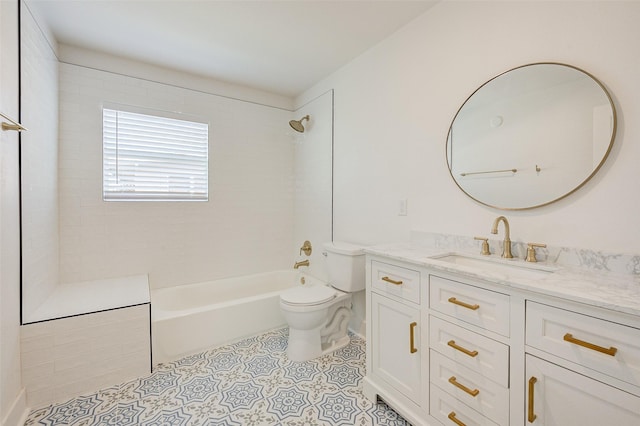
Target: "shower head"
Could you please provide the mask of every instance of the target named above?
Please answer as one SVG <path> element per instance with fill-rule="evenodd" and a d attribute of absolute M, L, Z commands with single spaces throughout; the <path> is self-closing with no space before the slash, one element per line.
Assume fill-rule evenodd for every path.
<path fill-rule="evenodd" d="M 309 121 L 309 115 L 307 115 L 298 120 L 293 120 L 289 121 L 289 125 L 296 131 L 302 133 L 305 131 L 304 127 L 302 123 L 305 120 Z"/>

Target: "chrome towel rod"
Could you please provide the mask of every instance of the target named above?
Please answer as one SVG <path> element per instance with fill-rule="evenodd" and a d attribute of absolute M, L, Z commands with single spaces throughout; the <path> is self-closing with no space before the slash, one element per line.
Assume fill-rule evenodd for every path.
<path fill-rule="evenodd" d="M 0 116 L 9 121 L 10 123 L 3 121 L 2 120 L 1 127 L 3 131 L 7 131 L 11 130 L 20 132 L 21 131 L 26 131 L 27 129 L 19 123 L 4 114 L 0 113 Z"/>
<path fill-rule="evenodd" d="M 464 176 L 473 175 L 477 174 L 496 173 L 509 172 L 516 173 L 518 170 L 514 168 L 514 169 L 495 170 L 487 171 L 472 172 L 462 173 L 459 175 Z"/>

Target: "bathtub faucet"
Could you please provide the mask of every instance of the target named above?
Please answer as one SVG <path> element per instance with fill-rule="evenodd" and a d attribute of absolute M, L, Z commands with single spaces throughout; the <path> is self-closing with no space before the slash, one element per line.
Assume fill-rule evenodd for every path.
<path fill-rule="evenodd" d="M 302 261 L 294 263 L 294 269 L 297 269 L 302 266 L 309 266 L 310 264 L 309 260 L 307 259 Z"/>

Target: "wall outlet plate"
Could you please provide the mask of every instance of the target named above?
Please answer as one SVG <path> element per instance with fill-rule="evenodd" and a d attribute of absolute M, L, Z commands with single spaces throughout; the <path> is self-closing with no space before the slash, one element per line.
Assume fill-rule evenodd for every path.
<path fill-rule="evenodd" d="M 398 215 L 401 216 L 407 216 L 407 208 L 408 200 L 406 199 L 402 199 L 400 200 L 399 201 L 399 206 Z"/>

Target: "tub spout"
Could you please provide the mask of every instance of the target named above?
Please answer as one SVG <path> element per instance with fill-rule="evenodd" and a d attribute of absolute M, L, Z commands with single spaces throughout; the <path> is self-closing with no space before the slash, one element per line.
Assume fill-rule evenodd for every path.
<path fill-rule="evenodd" d="M 294 269 L 297 269 L 302 266 L 309 266 L 310 264 L 309 260 L 307 259 L 302 261 L 294 263 Z"/>

